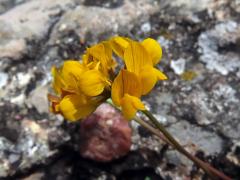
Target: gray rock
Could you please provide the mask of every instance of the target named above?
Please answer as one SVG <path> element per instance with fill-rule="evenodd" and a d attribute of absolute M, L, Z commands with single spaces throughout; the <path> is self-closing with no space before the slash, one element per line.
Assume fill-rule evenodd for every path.
<path fill-rule="evenodd" d="M 147 22 L 141 25 L 141 31 L 142 31 L 146 33 L 150 32 L 151 28 L 151 24 L 148 22 Z"/>
<path fill-rule="evenodd" d="M 109 32 L 109 34 L 115 34 L 121 32 L 121 33 L 128 32 L 133 26 L 133 22 L 141 20 L 142 21 L 147 20 L 151 14 L 158 11 L 159 7 L 155 5 L 151 0 L 143 0 L 135 1 L 125 0 L 123 5 L 115 9 L 107 9 L 89 6 L 90 7 L 83 6 L 79 6 L 75 9 L 64 14 L 56 25 L 51 36 L 50 43 L 55 43 L 59 38 L 60 34 L 64 31 L 68 31 L 72 30 L 76 32 L 80 37 L 83 42 L 88 40 L 92 40 L 96 41 L 99 35 L 105 32 Z M 91 39 L 87 39 L 89 34 L 92 36 Z M 88 16 L 89 12 L 95 12 L 90 14 L 92 16 Z"/>
<path fill-rule="evenodd" d="M 0 73 L 0 88 L 3 88 L 7 83 L 8 78 L 8 74 L 1 72 Z"/>
<path fill-rule="evenodd" d="M 237 43 L 237 42 L 240 37 L 240 27 L 238 23 L 233 21 L 228 21 L 216 25 L 213 29 L 203 33 L 200 35 L 198 41 L 200 57 L 200 61 L 206 63 L 206 67 L 211 70 L 215 70 L 221 74 L 224 75 L 228 75 L 228 73 L 232 72 L 240 68 L 240 57 L 237 51 L 230 51 L 225 53 L 219 52 L 219 49 L 227 49 L 227 46 L 231 44 L 232 43 Z"/>
<path fill-rule="evenodd" d="M 46 86 L 40 86 L 38 87 L 31 92 L 28 98 L 27 102 L 26 102 L 29 108 L 34 107 L 36 108 L 39 113 L 47 113 L 49 112 L 49 108 L 47 96 L 48 92 L 48 87 Z"/>
<path fill-rule="evenodd" d="M 197 150 L 201 150 L 205 152 L 205 153 L 209 155 L 212 154 L 219 153 L 222 151 L 223 143 L 222 139 L 216 133 L 207 131 L 202 128 L 189 124 L 187 121 L 182 120 L 175 124 L 172 124 L 169 128 L 169 130 L 173 136 L 175 136 L 181 143 L 185 148 L 190 150 L 190 152 L 194 154 Z"/>
<path fill-rule="evenodd" d="M 172 60 L 170 66 L 174 71 L 177 75 L 181 75 L 185 70 L 186 60 L 182 58 L 181 58 L 177 60 Z"/>
<path fill-rule="evenodd" d="M 22 58 L 23 54 L 27 52 L 27 41 L 36 40 L 41 40 L 46 36 L 54 21 L 61 11 L 63 11 L 69 6 L 74 3 L 70 0 L 62 0 L 58 1 L 50 0 L 38 0 L 34 1 L 31 1 L 27 3 L 22 4 L 16 7 L 1 15 L 0 16 L 0 27 L 4 27 L 0 29 L 1 44 L 0 42 L 0 58 L 7 57 L 13 59 L 17 59 Z M 26 11 L 28 13 L 22 13 Z"/>
<path fill-rule="evenodd" d="M 106 172 L 102 169 L 80 159 L 75 159 L 74 150 L 70 149 L 72 157 L 69 153 L 63 154 L 63 159 L 46 166 L 48 160 L 52 161 L 53 154 L 58 153 L 57 147 L 62 144 L 68 145 L 69 141 L 75 146 L 74 137 L 78 136 L 79 124 L 67 124 L 62 117 L 51 114 L 47 115 L 48 109 L 46 97 L 51 78 L 50 69 L 53 64 L 58 66 L 66 59 L 81 59 L 82 54 L 86 47 L 117 34 L 128 35 L 137 40 L 141 40 L 149 36 L 156 38 L 163 48 L 163 59 L 159 66 L 169 77 L 168 81 L 160 82 L 149 96 L 145 97 L 144 101 L 160 122 L 164 124 L 177 139 L 193 154 L 201 150 L 206 155 L 212 157 L 221 154 L 223 163 L 226 157 L 229 161 L 229 167 L 224 169 L 222 164 L 215 164 L 229 174 L 235 174 L 230 170 L 234 166 L 239 167 L 239 160 L 236 152 L 239 146 L 238 139 L 240 138 L 239 83 L 240 74 L 239 67 L 239 14 L 238 0 L 231 0 L 217 1 L 211 0 L 189 1 L 177 0 L 173 1 L 133 0 L 116 1 L 112 0 L 62 0 L 58 1 L 50 0 L 31 0 L 21 1 L 11 0 L 7 1 L 3 0 L 0 5 L 0 71 L 5 73 L 0 74 L 0 144 L 0 177 L 8 177 L 18 172 L 22 172 L 37 164 L 42 164 L 44 171 L 38 169 L 26 178 L 33 179 L 54 177 L 62 179 L 74 178 L 80 172 L 83 178 L 87 175 L 94 179 L 99 178 L 118 179 L 119 173 Z M 133 123 L 132 150 L 128 157 L 137 159 L 141 156 L 145 157 L 139 162 L 133 160 L 133 167 L 143 167 L 143 171 L 147 164 L 156 169 L 160 177 L 176 179 L 189 179 L 190 172 L 195 172 L 191 162 L 171 148 L 164 151 L 165 144 L 135 123 Z M 189 70 L 197 74 L 196 78 L 187 80 L 182 79 L 177 75 Z M 187 63 L 182 62 L 171 70 L 171 59 L 178 60 L 183 58 Z M 131 165 L 123 159 L 120 164 L 124 168 L 131 172 Z M 193 177 L 200 180 L 203 174 L 201 172 Z M 141 154 L 137 158 L 131 154 L 137 153 Z M 173 164 L 174 168 L 169 167 L 168 164 Z M 79 170 L 83 164 L 84 171 Z M 133 173 L 139 172 L 135 168 Z M 13 62 L 9 59 L 19 60 Z"/>
<path fill-rule="evenodd" d="M 52 139 L 52 134 L 61 134 L 61 130 L 55 128 L 48 122 L 44 121 L 40 123 L 34 122 L 36 121 L 24 119 L 21 123 L 20 130 L 20 135 L 16 140 L 16 144 L 3 137 L 0 137 L 0 159 L 1 163 L 0 168 L 0 177 L 6 177 L 12 175 L 17 172 L 27 170 L 25 169 L 30 168 L 34 165 L 42 163 L 47 163 L 48 159 L 58 152 L 57 149 L 50 150 L 49 140 Z M 67 134 L 64 139 L 55 139 L 56 144 L 60 143 L 60 144 L 67 140 Z"/>

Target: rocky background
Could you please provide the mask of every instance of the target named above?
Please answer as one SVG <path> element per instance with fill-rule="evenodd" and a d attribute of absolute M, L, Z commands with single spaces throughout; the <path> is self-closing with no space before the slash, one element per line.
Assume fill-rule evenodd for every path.
<path fill-rule="evenodd" d="M 131 151 L 124 157 L 108 163 L 100 163 L 83 158 L 76 147 L 80 127 L 79 123 L 70 124 L 61 117 L 49 113 L 46 94 L 50 91 L 50 69 L 52 65 L 60 65 L 65 59 L 80 59 L 86 47 L 117 34 L 130 37 L 139 40 L 149 37 L 156 39 L 163 46 L 163 58 L 159 66 L 169 77 L 168 81 L 160 82 L 152 93 L 145 97 L 144 101 L 155 115 L 190 152 L 207 161 L 215 167 L 231 177 L 240 180 L 240 7 L 240 0 L 234 0 L 119 0 L 0 0 L 0 179 L 22 179 L 26 180 L 51 179 L 65 180 L 84 179 L 110 180 L 115 179 L 129 180 L 180 179 L 204 179 L 208 178 L 193 163 L 163 143 L 135 123 L 131 123 L 133 130 Z"/>

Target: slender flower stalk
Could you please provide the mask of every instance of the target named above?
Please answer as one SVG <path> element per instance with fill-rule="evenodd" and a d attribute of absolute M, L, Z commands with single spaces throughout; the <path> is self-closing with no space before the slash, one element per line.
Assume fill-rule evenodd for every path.
<path fill-rule="evenodd" d="M 161 133 L 165 136 L 166 140 L 165 141 L 169 144 L 171 145 L 181 153 L 183 154 L 191 160 L 199 167 L 205 171 L 211 178 L 216 179 L 220 178 L 224 180 L 231 180 L 231 178 L 230 178 L 221 172 L 217 170 L 208 164 L 203 161 L 192 155 L 181 146 L 178 142 L 165 128 L 152 114 L 152 113 L 146 110 L 142 111 Z M 156 132 L 155 134 L 155 129 L 153 132 L 152 128 L 147 127 L 145 123 L 144 125 L 138 118 L 137 122 L 138 122 L 156 135 L 159 136 Z"/>

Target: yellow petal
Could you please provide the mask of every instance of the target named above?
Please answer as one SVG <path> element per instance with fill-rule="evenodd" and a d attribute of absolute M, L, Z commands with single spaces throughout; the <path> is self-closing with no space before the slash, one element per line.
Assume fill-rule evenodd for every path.
<path fill-rule="evenodd" d="M 155 65 L 160 61 L 160 60 L 162 56 L 162 49 L 160 45 L 156 40 L 149 38 L 146 39 L 141 43 L 150 55 L 154 66 Z"/>
<path fill-rule="evenodd" d="M 151 62 L 150 56 L 147 52 L 146 50 L 140 43 L 132 41 L 133 42 L 130 42 L 128 47 L 126 49 L 124 53 L 124 61 L 126 65 L 128 71 L 136 73 L 138 76 L 141 72 L 140 71 L 142 67 L 148 65 L 152 65 L 152 60 Z"/>
<path fill-rule="evenodd" d="M 124 56 L 124 52 L 127 47 L 128 47 L 129 43 L 129 39 L 128 39 L 121 37 L 117 36 L 117 37 L 112 38 L 110 41 L 111 46 L 115 54 L 121 58 L 125 57 Z"/>
<path fill-rule="evenodd" d="M 110 85 L 110 83 L 106 78 L 100 71 L 96 70 L 91 70 L 84 72 L 79 79 L 79 81 L 78 83 L 81 90 L 85 95 L 90 96 L 96 96 L 102 93 L 105 87 Z"/>
<path fill-rule="evenodd" d="M 159 81 L 160 80 L 167 80 L 168 79 L 166 75 L 162 72 L 159 70 L 155 68 L 154 69 L 155 73 Z"/>
<path fill-rule="evenodd" d="M 74 77 L 71 75 L 78 76 L 82 76 L 80 75 L 88 69 L 78 61 L 70 60 L 67 61 L 65 61 L 61 69 L 61 74 L 65 81 L 70 82 L 72 81 L 72 77 Z"/>
<path fill-rule="evenodd" d="M 114 66 L 116 64 L 114 60 L 112 58 L 112 50 L 110 45 L 109 42 L 105 41 L 104 41 L 89 48 L 88 48 L 86 53 L 83 57 L 83 61 L 86 66 L 90 69 L 97 69 L 103 73 L 104 75 L 108 77 L 109 75 L 109 70 L 111 70 Z"/>
<path fill-rule="evenodd" d="M 120 101 L 124 94 L 122 93 L 124 93 L 123 90 L 123 82 L 122 71 L 120 71 L 116 78 L 114 80 L 112 84 L 111 96 L 114 104 L 118 106 L 120 106 Z"/>
<path fill-rule="evenodd" d="M 77 95 L 66 95 L 62 100 L 59 105 L 59 108 L 61 112 L 66 119 L 70 121 L 75 121 L 83 118 L 87 116 L 95 110 L 97 106 L 96 104 L 84 103 L 83 104 L 82 98 L 84 97 Z"/>
<path fill-rule="evenodd" d="M 141 96 L 141 91 L 142 93 L 140 79 L 137 77 L 135 73 L 130 72 L 126 70 L 121 70 L 115 79 L 112 85 L 112 93 L 111 91 L 113 103 L 118 106 L 120 106 L 120 102 L 125 93 L 127 93 L 134 96 L 139 97 Z"/>
<path fill-rule="evenodd" d="M 101 70 L 105 76 L 108 76 L 108 70 L 112 68 L 112 64 L 111 66 L 112 60 L 112 51 L 110 47 L 107 42 L 103 42 L 96 45 L 91 48 L 90 49 L 89 53 L 95 58 L 96 58 L 98 62 L 99 60 L 100 66 L 99 70 Z"/>
<path fill-rule="evenodd" d="M 143 104 L 139 98 L 132 96 L 131 96 L 128 94 L 124 94 L 124 96 L 121 100 L 121 105 L 123 114 L 125 118 L 129 120 L 133 118 L 135 115 L 138 109 L 139 110 L 145 110 L 144 104 Z"/>
<path fill-rule="evenodd" d="M 108 41 L 104 41 L 102 42 L 104 46 L 106 59 L 107 69 L 111 69 L 115 67 L 116 66 L 116 62 L 113 60 L 112 55 L 112 49 L 110 43 Z"/>
<path fill-rule="evenodd" d="M 141 78 L 142 88 L 142 95 L 145 95 L 149 93 L 153 88 L 157 82 L 157 80 L 164 80 L 168 78 L 161 72 L 161 71 L 157 69 L 152 67 L 153 66 L 144 66 L 141 71 L 140 78 Z"/>
<path fill-rule="evenodd" d="M 59 104 L 61 100 L 62 99 L 57 96 L 53 96 L 55 95 L 48 94 L 47 96 L 49 101 L 50 101 L 50 112 L 52 112 L 56 114 L 59 113 L 60 109 L 59 111 Z"/>
<path fill-rule="evenodd" d="M 77 61 L 69 60 L 70 61 L 65 61 L 62 67 L 58 69 L 57 70 L 54 66 L 52 69 L 52 73 L 54 78 L 53 87 L 57 94 L 62 94 L 62 90 L 66 91 L 67 92 L 71 92 L 78 93 L 79 89 L 77 86 L 77 80 L 80 75 L 85 71 L 86 71 L 86 67 L 84 67 L 81 63 Z"/>
<path fill-rule="evenodd" d="M 65 83 L 63 79 L 61 77 L 56 67 L 54 65 L 51 70 L 52 75 L 53 77 L 53 81 L 52 86 L 56 94 L 61 94 L 62 92 L 62 88 L 66 87 L 65 86 Z"/>
<path fill-rule="evenodd" d="M 146 66 L 144 67 L 143 67 L 140 75 L 142 86 L 142 95 L 146 95 L 147 94 L 152 90 L 155 85 L 157 81 L 157 77 L 154 69 L 152 66 Z"/>

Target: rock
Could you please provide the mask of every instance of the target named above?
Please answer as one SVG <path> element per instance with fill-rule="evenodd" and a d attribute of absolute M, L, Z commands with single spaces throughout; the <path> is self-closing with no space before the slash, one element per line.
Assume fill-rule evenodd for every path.
<path fill-rule="evenodd" d="M 0 88 L 3 88 L 7 83 L 8 78 L 8 74 L 1 72 L 0 73 Z"/>
<path fill-rule="evenodd" d="M 34 40 L 39 40 L 43 39 L 47 35 L 49 30 L 54 23 L 56 18 L 60 12 L 65 10 L 65 9 L 74 3 L 70 0 L 62 0 L 58 1 L 50 0 L 37 0 L 35 1 L 31 1 L 27 3 L 22 4 L 8 11 L 0 16 L 0 27 L 5 27 L 0 29 L 0 35 L 1 39 L 0 48 L 0 58 L 7 57 L 13 59 L 20 59 L 23 55 L 27 53 L 27 46 L 29 41 Z M 22 13 L 26 11 L 28 13 Z"/>
<path fill-rule="evenodd" d="M 25 2 L 29 1 L 31 0 L 1 0 L 0 5 L 0 14 L 4 13 L 10 9 L 13 8 L 18 5 Z"/>
<path fill-rule="evenodd" d="M 50 126 L 48 122 L 43 123 L 44 121 L 38 123 L 32 120 L 25 119 L 21 121 L 19 128 L 20 131 L 17 139 L 15 139 L 15 143 L 10 141 L 4 137 L 0 137 L 0 156 L 1 162 L 0 169 L 0 178 L 5 177 L 13 175 L 17 172 L 22 172 L 27 169 L 32 167 L 34 165 L 47 163 L 52 156 L 56 154 L 59 151 L 56 149 L 51 150 L 49 143 L 50 135 L 57 134 L 61 134 L 61 130 Z M 57 144 L 64 141 L 67 139 L 56 139 Z M 42 127 L 45 126 L 46 128 Z"/>
<path fill-rule="evenodd" d="M 151 28 L 151 24 L 148 22 L 147 22 L 141 25 L 141 32 L 142 30 L 145 34 L 146 33 L 150 32 Z"/>
<path fill-rule="evenodd" d="M 200 57 L 200 61 L 206 63 L 206 67 L 211 70 L 215 70 L 219 73 L 223 75 L 227 75 L 231 72 L 233 72 L 236 70 L 240 68 L 240 57 L 237 49 L 233 47 L 228 47 L 232 44 L 237 44 L 240 37 L 240 27 L 238 23 L 234 21 L 229 21 L 217 24 L 214 28 L 206 32 L 204 32 L 200 35 L 198 40 Z"/>
<path fill-rule="evenodd" d="M 167 39 L 163 36 L 159 36 L 157 40 L 163 48 L 167 50 L 167 48 L 168 50 L 171 44 L 172 46 L 172 42 L 168 39 Z"/>
<path fill-rule="evenodd" d="M 124 0 L 96 0 L 98 1 L 94 0 L 84 0 L 84 3 L 82 3 L 86 6 L 95 6 L 99 7 L 112 8 L 116 8 L 120 6 L 124 3 Z"/>
<path fill-rule="evenodd" d="M 221 138 L 215 133 L 211 132 L 213 133 L 207 131 L 202 128 L 194 126 L 188 123 L 187 121 L 182 120 L 177 123 L 170 126 L 169 130 L 173 136 L 177 138 L 183 146 L 189 150 L 193 155 L 197 152 L 195 151 L 201 150 L 205 152 L 205 153 L 209 155 L 211 154 L 220 153 L 223 147 L 223 142 Z"/>
<path fill-rule="evenodd" d="M 40 114 L 43 113 L 47 113 L 49 112 L 49 108 L 47 96 L 48 92 L 48 87 L 46 86 L 40 86 L 38 87 L 31 92 L 27 100 L 27 104 L 29 108 L 34 107 L 35 107 Z"/>
<path fill-rule="evenodd" d="M 185 59 L 179 58 L 181 59 L 176 60 L 172 60 L 170 66 L 174 71 L 177 75 L 181 75 L 185 70 L 185 67 L 186 63 Z"/>
<path fill-rule="evenodd" d="M 16 96 L 11 98 L 10 102 L 14 104 L 16 104 L 20 106 L 25 102 L 23 101 L 27 98 L 26 97 L 24 94 L 20 94 Z"/>
<path fill-rule="evenodd" d="M 181 0 L 174 0 L 176 1 L 172 1 L 171 4 L 174 8 L 175 6 L 178 7 L 182 7 L 182 11 L 181 9 L 180 12 L 184 13 L 185 10 L 185 13 L 192 13 L 204 10 L 208 8 L 209 8 L 209 7 L 213 1 L 214 0 L 199 0 L 201 1 L 195 0 L 185 0 L 187 1 Z M 196 5 L 197 4 L 199 5 Z"/>
<path fill-rule="evenodd" d="M 36 172 L 38 173 L 34 173 L 29 176 L 22 179 L 23 180 L 39 180 L 43 178 L 44 176 L 44 174 L 40 172 Z"/>
<path fill-rule="evenodd" d="M 240 143 L 239 141 L 235 143 L 231 149 L 231 150 L 232 151 L 227 154 L 227 158 L 236 165 L 239 166 L 240 166 Z"/>
<path fill-rule="evenodd" d="M 80 146 L 80 151 L 82 156 L 97 161 L 105 162 L 110 161 L 116 159 L 125 155 L 129 152 L 131 144 L 131 129 L 128 124 L 128 120 L 124 119 L 121 113 L 110 105 L 108 104 L 103 104 L 98 107 L 94 113 L 85 119 L 81 123 L 81 129 L 80 134 L 81 138 L 79 148 Z"/>
<path fill-rule="evenodd" d="M 129 31 L 133 27 L 131 23 L 140 20 L 142 21 L 148 19 L 150 15 L 158 10 L 158 6 L 155 5 L 149 0 L 146 1 L 144 0 L 135 1 L 125 0 L 122 6 L 113 9 L 109 9 L 99 8 L 91 6 L 86 7 L 84 6 L 79 6 L 75 9 L 64 14 L 57 24 L 52 33 L 50 43 L 55 44 L 59 38 L 61 34 L 62 27 L 64 26 L 64 31 L 68 31 L 72 30 L 76 32 L 83 42 L 88 41 L 97 40 L 99 35 L 103 34 L 105 32 L 110 32 L 110 34 L 115 34 L 120 32 L 125 33 Z M 90 16 L 85 16 L 90 12 L 95 12 Z"/>
<path fill-rule="evenodd" d="M 16 78 L 18 83 L 18 87 L 21 88 L 26 86 L 30 81 L 33 75 L 31 74 L 33 73 L 24 73 L 20 72 L 16 74 Z"/>
<path fill-rule="evenodd" d="M 173 1 L 141 0 L 119 0 L 58 0 L 1 0 L 0 5 L 0 123 L 0 178 L 11 179 L 118 179 L 126 179 L 130 177 L 158 179 L 202 179 L 206 178 L 202 172 L 196 169 L 193 163 L 161 141 L 136 123 L 132 122 L 132 141 L 131 150 L 122 160 L 106 162 L 103 167 L 97 163 L 80 156 L 79 136 L 81 127 L 80 123 L 68 123 L 59 115 L 48 114 L 48 108 L 46 98 L 47 89 L 50 85 L 51 77 L 50 69 L 52 65 L 58 66 L 66 59 L 80 59 L 86 47 L 117 34 L 127 36 L 140 41 L 145 38 L 152 37 L 160 43 L 163 49 L 163 57 L 158 68 L 168 75 L 168 80 L 159 82 L 151 93 L 144 97 L 147 107 L 168 130 L 193 154 L 200 154 L 217 168 L 229 175 L 234 179 L 240 179 L 239 168 L 239 146 L 240 130 L 239 119 L 240 115 L 239 106 L 240 73 L 239 58 L 239 0 L 227 0 L 217 1 L 211 0 L 189 1 L 177 0 Z M 109 159 L 114 157 L 111 153 L 105 154 L 96 152 L 99 147 L 92 143 L 95 139 L 100 140 L 99 136 L 90 142 L 90 153 L 105 160 L 109 154 Z M 113 122 L 103 121 L 98 127 L 109 127 Z M 183 58 L 185 62 L 175 64 Z M 90 126 L 96 122 L 91 120 Z M 185 72 L 194 72 L 189 74 Z"/>

